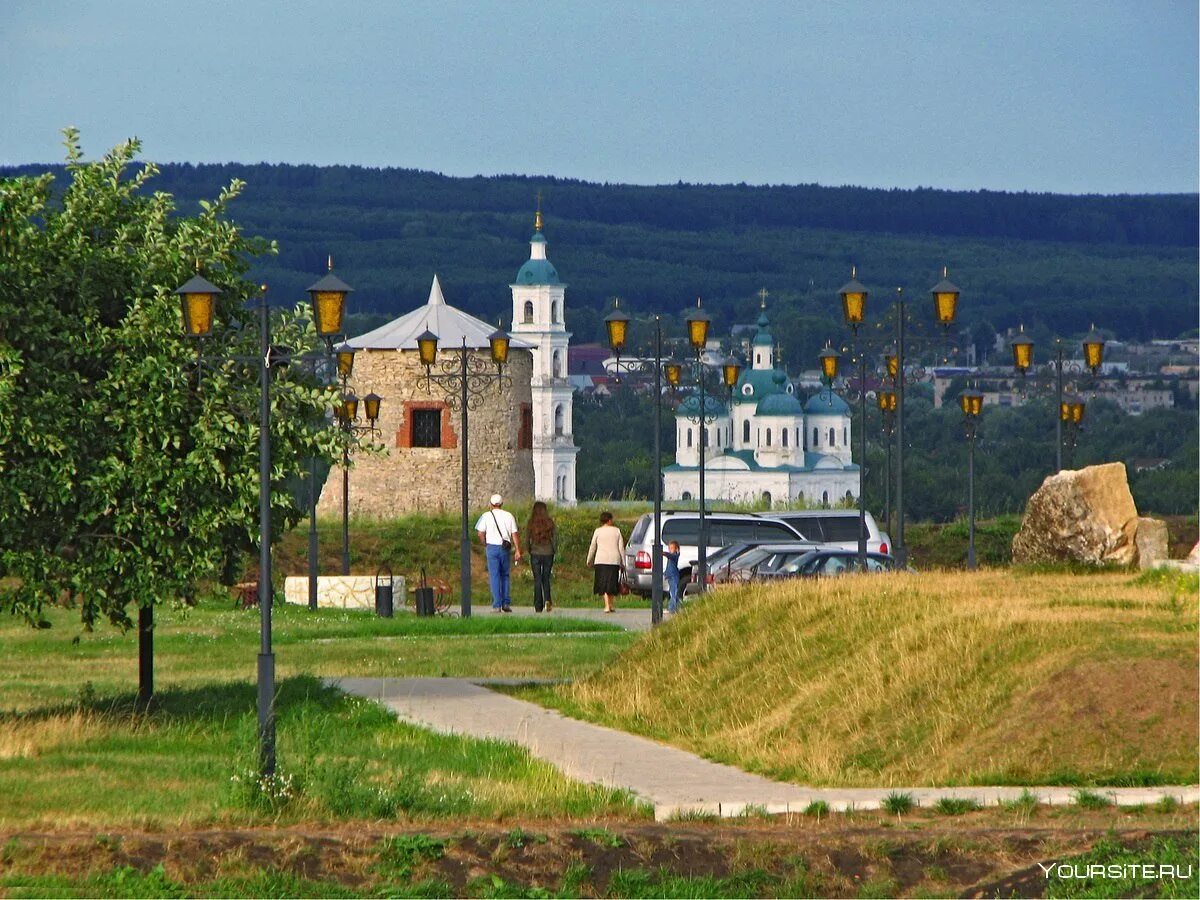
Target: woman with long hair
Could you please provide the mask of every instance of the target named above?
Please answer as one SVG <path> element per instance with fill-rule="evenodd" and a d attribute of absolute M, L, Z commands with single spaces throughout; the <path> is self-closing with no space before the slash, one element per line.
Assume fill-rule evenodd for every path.
<path fill-rule="evenodd" d="M 587 557 L 587 565 L 594 568 L 594 578 L 593 593 L 603 597 L 606 613 L 614 613 L 613 598 L 620 592 L 620 575 L 625 553 L 625 546 L 623 536 L 619 528 L 613 524 L 613 515 L 607 511 L 600 513 L 600 526 L 594 530 Z"/>
<path fill-rule="evenodd" d="M 551 573 L 557 546 L 556 524 L 550 516 L 545 502 L 538 501 L 533 504 L 530 518 L 524 533 L 527 539 L 534 585 L 534 607 L 536 612 L 551 611 L 553 607 L 551 596 Z"/>

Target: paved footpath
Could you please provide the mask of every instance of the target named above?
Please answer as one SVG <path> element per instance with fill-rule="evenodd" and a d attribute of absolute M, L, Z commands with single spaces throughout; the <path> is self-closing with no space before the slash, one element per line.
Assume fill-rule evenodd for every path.
<path fill-rule="evenodd" d="M 1004 787 L 916 788 L 816 788 L 779 782 L 706 760 L 686 751 L 638 736 L 566 717 L 555 711 L 486 689 L 487 681 L 450 678 L 343 678 L 330 681 L 345 692 L 378 701 L 404 719 L 437 731 L 517 743 L 575 780 L 627 789 L 653 805 L 657 821 L 692 813 L 734 816 L 756 809 L 772 813 L 801 812 L 812 802 L 825 801 L 832 810 L 876 809 L 890 793 L 910 793 L 918 805 L 931 805 L 944 797 L 972 799 L 986 806 L 1018 797 L 1027 789 Z M 1093 789 L 1119 805 L 1149 804 L 1169 795 L 1184 803 L 1200 802 L 1200 786 L 1178 787 Z M 1077 789 L 1058 787 L 1029 788 L 1043 803 L 1060 805 L 1072 802 Z"/>
<path fill-rule="evenodd" d="M 618 608 L 611 614 L 605 613 L 601 607 L 594 608 L 586 607 L 556 607 L 549 613 L 537 613 L 532 606 L 514 606 L 512 615 L 522 617 L 551 617 L 603 622 L 612 625 L 616 625 L 631 631 L 648 631 L 651 626 L 649 608 Z M 476 615 L 483 615 L 483 611 L 477 611 Z"/>

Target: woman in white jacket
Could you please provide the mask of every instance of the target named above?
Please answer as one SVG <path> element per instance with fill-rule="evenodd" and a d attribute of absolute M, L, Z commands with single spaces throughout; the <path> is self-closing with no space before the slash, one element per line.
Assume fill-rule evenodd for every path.
<path fill-rule="evenodd" d="M 603 597 L 606 613 L 613 613 L 613 598 L 620 592 L 620 576 L 625 554 L 625 543 L 620 529 L 614 525 L 611 512 L 605 511 L 600 514 L 600 526 L 594 530 L 587 555 L 587 565 L 594 568 L 593 593 Z"/>

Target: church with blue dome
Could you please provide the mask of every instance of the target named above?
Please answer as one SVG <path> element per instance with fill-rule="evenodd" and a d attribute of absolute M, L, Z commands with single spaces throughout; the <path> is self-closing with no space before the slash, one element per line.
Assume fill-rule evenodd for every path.
<path fill-rule="evenodd" d="M 714 397 L 705 397 L 705 424 L 700 424 L 699 398 L 694 396 L 681 403 L 676 412 L 676 462 L 664 469 L 664 496 L 666 500 L 686 501 L 698 498 L 700 441 L 705 441 L 705 498 L 735 502 L 763 502 L 776 507 L 832 506 L 847 500 L 857 501 L 858 467 L 851 458 L 851 411 L 847 403 L 827 386 L 802 405 L 786 372 L 776 366 L 774 345 L 764 307 L 750 349 L 749 365 L 742 373 L 728 403 Z"/>

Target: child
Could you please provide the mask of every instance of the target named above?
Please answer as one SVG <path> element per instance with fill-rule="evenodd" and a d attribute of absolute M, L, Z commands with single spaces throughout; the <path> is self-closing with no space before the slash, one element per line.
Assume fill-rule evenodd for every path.
<path fill-rule="evenodd" d="M 680 546 L 677 541 L 671 541 L 663 555 L 665 560 L 665 569 L 664 573 L 669 591 L 668 613 L 674 614 L 678 612 L 680 604 L 679 594 L 680 578 L 680 571 L 678 565 L 680 553 Z"/>

